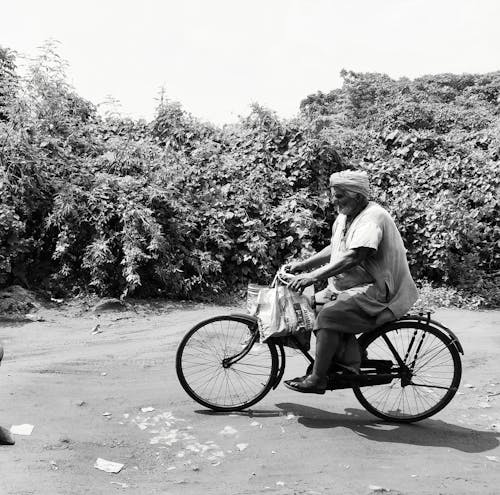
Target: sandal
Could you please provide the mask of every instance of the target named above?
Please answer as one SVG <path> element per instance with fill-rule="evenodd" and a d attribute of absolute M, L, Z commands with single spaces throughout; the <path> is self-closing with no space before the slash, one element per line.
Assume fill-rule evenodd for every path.
<path fill-rule="evenodd" d="M 325 387 L 321 387 L 307 383 L 307 376 L 303 381 L 288 380 L 284 381 L 284 385 L 288 388 L 297 392 L 305 393 L 324 394 L 326 390 L 326 385 Z"/>
<path fill-rule="evenodd" d="M 292 379 L 287 380 L 283 381 L 286 383 L 297 382 L 301 382 L 305 380 L 309 375 L 307 374 L 305 375 L 300 377 L 296 377 Z"/>

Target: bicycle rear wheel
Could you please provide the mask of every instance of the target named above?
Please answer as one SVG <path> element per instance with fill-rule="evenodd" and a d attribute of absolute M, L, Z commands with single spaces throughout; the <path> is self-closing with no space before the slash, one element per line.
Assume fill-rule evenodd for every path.
<path fill-rule="evenodd" d="M 235 316 L 219 316 L 200 322 L 185 335 L 178 348 L 176 358 L 176 370 L 180 383 L 189 396 L 202 405 L 216 411 L 237 411 L 247 408 L 261 400 L 274 385 L 278 372 L 278 355 L 274 343 L 258 343 L 258 330 L 256 325 Z"/>
<path fill-rule="evenodd" d="M 459 352 L 455 344 L 449 336 L 437 328 L 417 322 L 406 322 L 402 321 L 359 337 L 359 343 L 366 360 L 386 360 L 390 364 L 384 371 L 376 371 L 379 375 L 384 373 L 395 377 L 388 383 L 363 387 L 353 387 L 354 394 L 362 405 L 371 413 L 385 420 L 407 423 L 421 420 L 427 418 L 441 410 L 452 400 L 459 386 L 462 370 Z M 396 352 L 404 364 L 397 361 Z"/>

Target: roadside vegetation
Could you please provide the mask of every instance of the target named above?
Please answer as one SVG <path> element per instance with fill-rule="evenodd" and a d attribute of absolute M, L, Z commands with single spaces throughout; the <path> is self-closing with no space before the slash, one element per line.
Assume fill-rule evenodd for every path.
<path fill-rule="evenodd" d="M 334 215 L 326 194 L 329 174 L 347 167 L 368 170 L 374 187 L 374 198 L 392 212 L 406 242 L 412 272 L 426 293 L 463 307 L 499 306 L 499 294 L 500 72 L 477 75 L 443 74 L 396 81 L 383 74 L 343 72 L 343 88 L 304 97 L 297 117 L 287 121 L 257 104 L 235 124 L 219 127 L 193 117 L 177 103 L 161 97 L 152 122 L 130 120 L 115 114 L 102 115 L 93 104 L 80 97 L 66 81 L 65 65 L 49 43 L 21 77 L 12 51 L 0 48 L 0 288 L 15 284 L 46 291 L 58 298 L 87 293 L 101 295 L 190 299 L 219 297 L 245 287 L 248 282 L 267 283 L 279 265 L 292 257 L 302 257 L 325 244 Z"/>

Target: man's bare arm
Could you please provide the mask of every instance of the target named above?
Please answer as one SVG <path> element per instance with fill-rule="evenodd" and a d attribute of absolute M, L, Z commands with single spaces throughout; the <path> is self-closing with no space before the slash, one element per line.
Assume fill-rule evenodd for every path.
<path fill-rule="evenodd" d="M 291 281 L 290 286 L 293 290 L 300 291 L 306 287 L 313 284 L 318 281 L 340 274 L 358 265 L 374 252 L 374 249 L 362 247 L 349 250 L 341 254 L 333 263 L 329 263 L 311 272 L 298 275 Z"/>
<path fill-rule="evenodd" d="M 290 265 L 294 271 L 307 271 L 323 265 L 330 260 L 331 250 L 331 245 L 328 245 L 319 252 L 310 257 L 303 261 L 292 263 Z"/>

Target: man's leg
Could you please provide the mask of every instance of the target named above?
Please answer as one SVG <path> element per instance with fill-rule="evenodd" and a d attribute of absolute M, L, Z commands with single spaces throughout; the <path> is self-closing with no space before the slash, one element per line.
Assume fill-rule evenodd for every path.
<path fill-rule="evenodd" d="M 316 332 L 316 349 L 315 360 L 312 373 L 309 378 L 309 384 L 316 386 L 326 386 L 328 372 L 333 358 L 340 344 L 340 336 L 339 332 L 329 330 L 321 329 Z"/>
<path fill-rule="evenodd" d="M 287 387 L 300 392 L 305 392 L 324 393 L 327 385 L 328 377 L 328 372 L 332 359 L 338 348 L 340 343 L 340 335 L 338 332 L 329 330 L 316 330 L 316 349 L 315 360 L 312 373 L 304 377 L 288 380 L 284 382 Z"/>
<path fill-rule="evenodd" d="M 339 297 L 334 301 L 327 303 L 319 313 L 315 322 L 316 342 L 316 356 L 312 374 L 302 379 L 285 381 L 285 386 L 294 390 L 302 392 L 324 393 L 328 379 L 328 370 L 334 356 L 341 346 L 341 334 L 357 329 L 361 332 L 374 326 L 370 320 L 364 316 L 352 296 Z"/>

